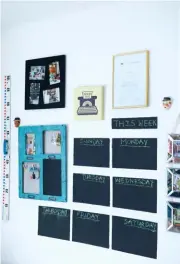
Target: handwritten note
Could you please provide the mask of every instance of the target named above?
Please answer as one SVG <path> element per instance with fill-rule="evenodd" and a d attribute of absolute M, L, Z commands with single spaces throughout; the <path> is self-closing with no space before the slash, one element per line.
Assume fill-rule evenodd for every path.
<path fill-rule="evenodd" d="M 97 222 L 100 221 L 99 216 L 99 214 L 87 212 L 77 211 L 76 214 L 77 217 L 83 219 L 84 220 L 88 220 Z"/>
<path fill-rule="evenodd" d="M 105 185 L 105 179 L 107 179 L 103 176 L 95 175 L 86 174 L 83 174 L 83 180 L 86 181 L 96 182 L 100 183 L 104 183 Z"/>
<path fill-rule="evenodd" d="M 115 184 L 128 185 L 134 186 L 141 187 L 153 188 L 154 184 L 154 180 L 150 179 L 136 178 L 115 177 Z"/>
<path fill-rule="evenodd" d="M 42 212 L 43 215 L 54 215 L 62 217 L 68 217 L 68 211 L 67 209 L 63 209 L 51 207 L 42 207 L 43 211 Z"/>
<path fill-rule="evenodd" d="M 131 227 L 145 229 L 152 232 L 157 232 L 157 223 L 146 221 L 134 219 L 125 218 L 124 221 L 124 225 L 130 226 Z"/>
<path fill-rule="evenodd" d="M 81 138 L 80 141 L 80 145 L 87 146 L 101 146 L 99 147 L 104 146 L 103 139 L 93 138 Z"/>
<path fill-rule="evenodd" d="M 150 147 L 148 144 L 148 139 L 135 138 L 133 139 L 126 139 L 122 138 L 121 140 L 120 138 L 120 146 L 127 147 Z"/>
<path fill-rule="evenodd" d="M 112 121 L 112 129 L 157 129 L 158 123 L 157 117 L 139 117 L 137 118 L 113 118 Z"/>

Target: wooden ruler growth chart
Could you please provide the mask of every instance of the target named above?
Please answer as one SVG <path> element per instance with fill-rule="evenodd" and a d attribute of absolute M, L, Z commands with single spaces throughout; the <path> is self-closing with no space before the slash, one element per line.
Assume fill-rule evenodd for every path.
<path fill-rule="evenodd" d="M 4 102 L 3 107 L 3 118 L 4 122 L 3 127 L 3 138 L 4 142 L 3 149 L 3 183 L 2 212 L 2 220 L 9 220 L 9 198 L 10 178 L 10 130 L 11 126 L 10 111 L 11 104 L 10 103 L 11 83 L 11 77 L 9 76 L 4 76 L 4 80 L 3 99 Z"/>

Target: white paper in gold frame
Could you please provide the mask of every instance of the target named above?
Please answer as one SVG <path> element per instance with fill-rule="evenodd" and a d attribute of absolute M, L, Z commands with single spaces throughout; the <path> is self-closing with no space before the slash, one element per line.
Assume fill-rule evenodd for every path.
<path fill-rule="evenodd" d="M 113 83 L 112 104 L 112 109 L 127 108 L 139 108 L 148 106 L 148 101 L 149 79 L 149 51 L 140 51 L 124 53 L 113 56 Z"/>

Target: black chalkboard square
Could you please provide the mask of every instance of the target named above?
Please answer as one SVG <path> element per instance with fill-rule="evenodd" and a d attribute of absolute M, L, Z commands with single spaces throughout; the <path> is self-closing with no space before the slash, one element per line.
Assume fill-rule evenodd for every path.
<path fill-rule="evenodd" d="M 142 211 L 154 213 L 157 213 L 157 180 L 151 179 L 138 178 L 120 177 L 113 177 L 113 207 L 122 208 L 126 209 Z"/>
<path fill-rule="evenodd" d="M 61 184 L 61 160 L 59 159 L 43 159 L 43 194 L 46 195 L 56 196 L 60 196 L 62 195 Z"/>
<path fill-rule="evenodd" d="M 141 220 L 121 217 L 113 216 L 112 223 L 112 249 L 115 250 L 146 257 L 150 258 L 157 259 L 157 233 L 158 225 L 157 223 Z"/>
<path fill-rule="evenodd" d="M 110 178 L 109 176 L 105 176 L 88 174 L 80 174 L 74 173 L 73 176 L 73 202 L 84 203 L 106 206 L 110 206 Z"/>
<path fill-rule="evenodd" d="M 66 75 L 66 57 L 63 53 L 63 55 L 55 56 L 26 60 L 25 65 L 25 110 L 31 110 L 59 108 L 65 108 L 65 97 Z"/>
<path fill-rule="evenodd" d="M 113 138 L 112 141 L 112 167 L 115 168 L 133 169 L 152 170 L 157 170 L 157 138 Z"/>
<path fill-rule="evenodd" d="M 110 153 L 109 142 L 110 142 L 109 138 L 75 138 L 74 141 L 74 165 L 79 166 L 83 166 L 102 167 L 109 167 L 109 159 Z"/>
<path fill-rule="evenodd" d="M 61 208 L 49 207 L 45 207 L 39 206 L 39 210 L 38 227 L 38 235 L 43 236 L 60 239 L 65 240 L 70 240 L 70 210 Z"/>
<path fill-rule="evenodd" d="M 109 248 L 109 217 L 108 215 L 100 214 L 89 212 L 78 211 L 74 210 L 73 213 L 73 224 L 72 237 L 72 241 L 101 247 L 105 248 Z"/>
<path fill-rule="evenodd" d="M 136 118 L 113 118 L 112 121 L 112 129 L 157 129 L 158 125 L 158 118 L 156 117 L 140 117 Z"/>

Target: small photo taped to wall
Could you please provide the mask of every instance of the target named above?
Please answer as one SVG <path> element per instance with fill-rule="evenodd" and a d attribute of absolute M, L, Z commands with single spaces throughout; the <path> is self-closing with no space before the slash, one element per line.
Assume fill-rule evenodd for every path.
<path fill-rule="evenodd" d="M 45 66 L 32 66 L 30 67 L 29 80 L 44 80 L 45 78 Z"/>
<path fill-rule="evenodd" d="M 40 87 L 40 83 L 31 83 L 30 86 L 30 93 L 29 100 L 29 104 L 38 105 L 39 103 Z"/>
<path fill-rule="evenodd" d="M 50 104 L 60 102 L 60 92 L 59 87 L 57 88 L 46 90 L 43 91 L 43 98 L 44 104 Z"/>
<path fill-rule="evenodd" d="M 55 61 L 57 62 L 51 62 L 53 63 L 49 64 L 49 81 L 50 85 L 51 85 L 55 84 L 60 83 L 60 71 L 59 62 Z"/>

